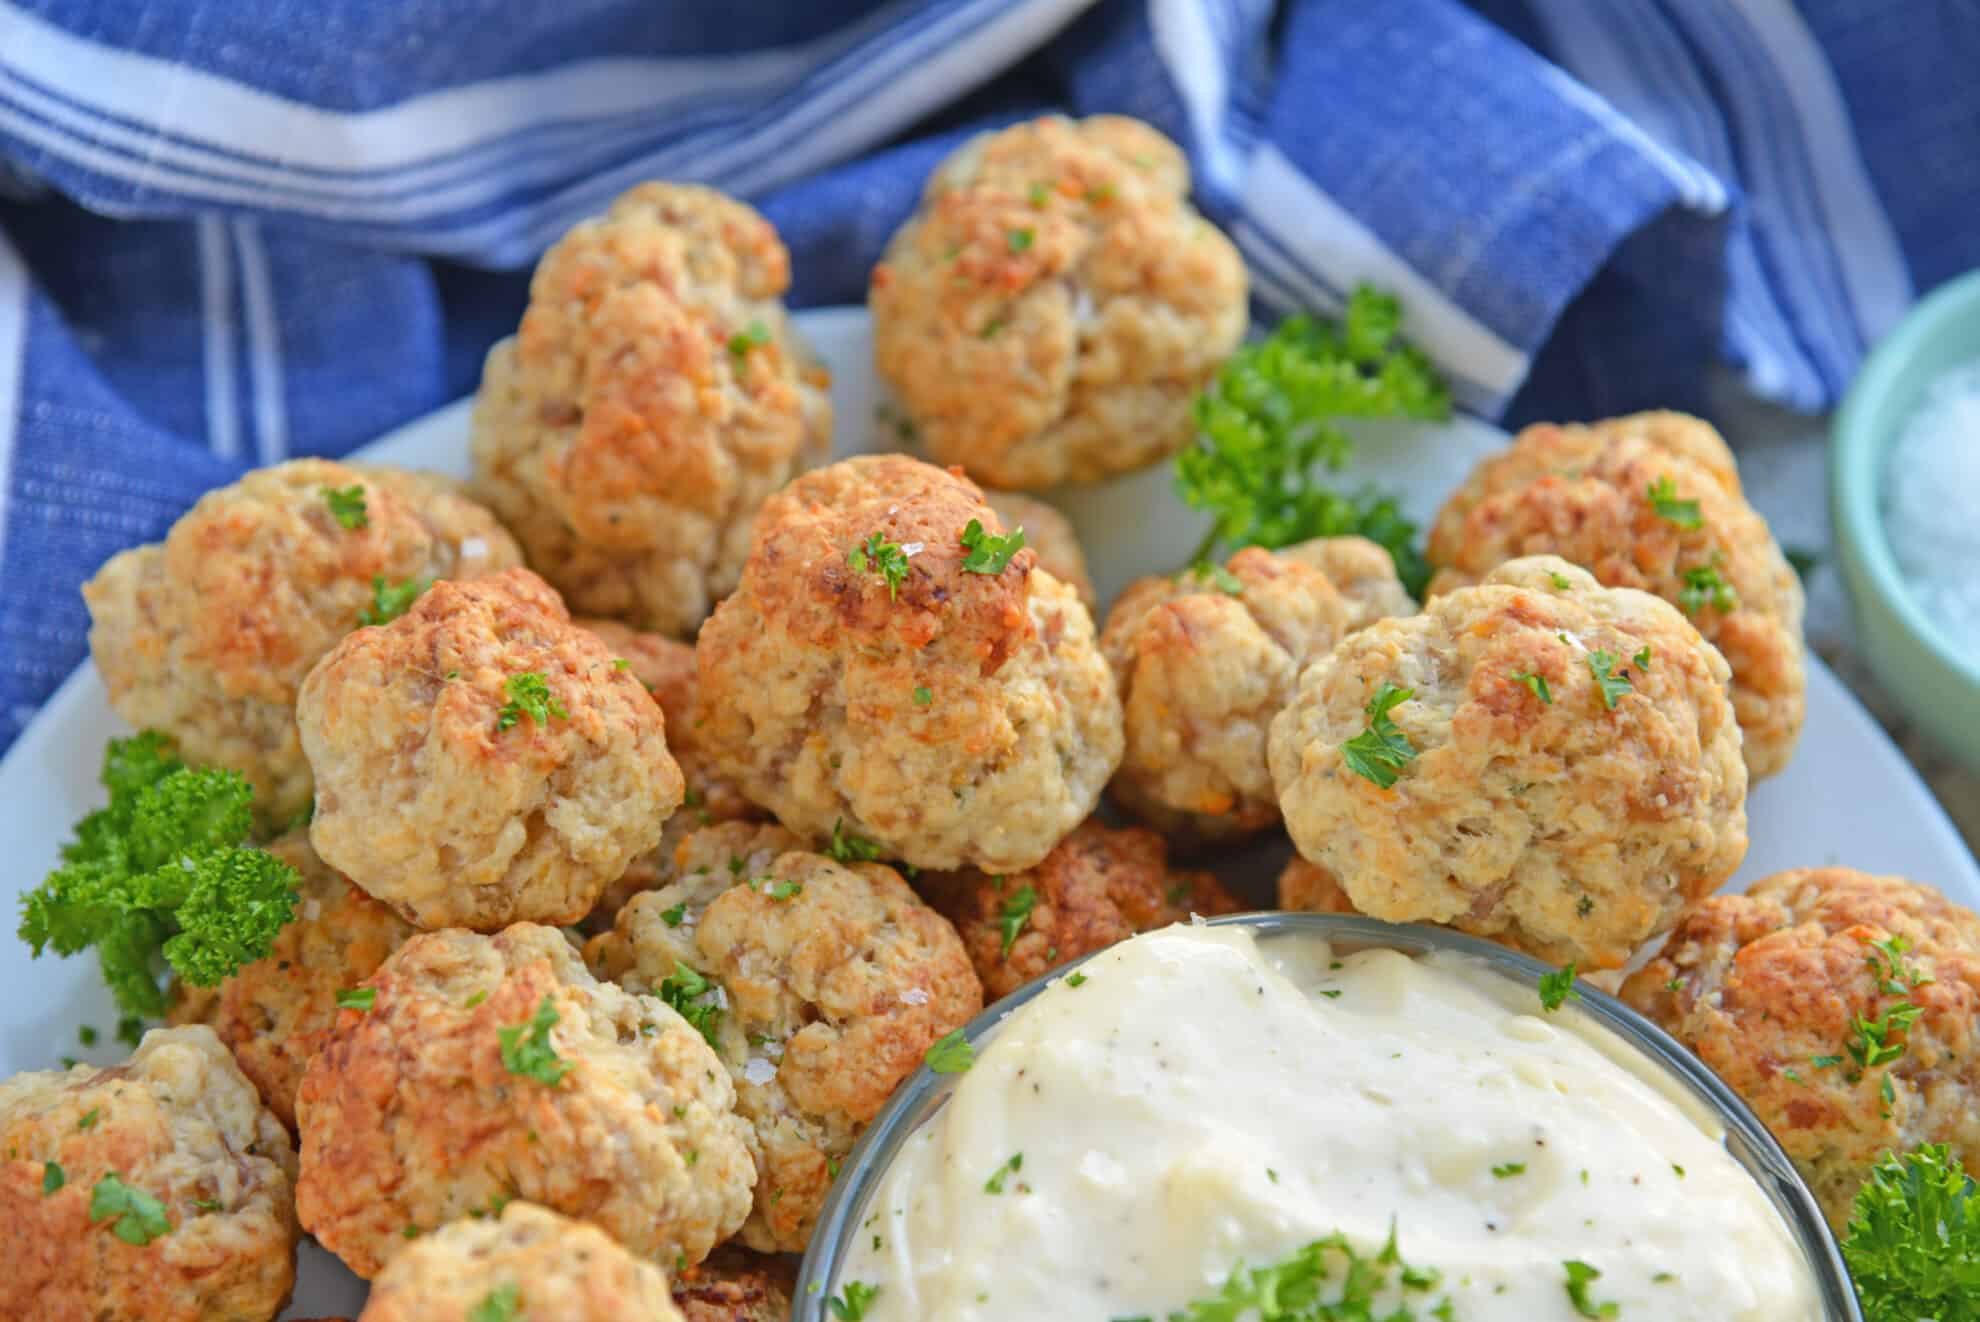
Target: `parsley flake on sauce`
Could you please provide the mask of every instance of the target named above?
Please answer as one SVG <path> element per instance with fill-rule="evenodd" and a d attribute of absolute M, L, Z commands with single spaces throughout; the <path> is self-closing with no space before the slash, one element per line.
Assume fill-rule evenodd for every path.
<path fill-rule="evenodd" d="M 934 1073 L 957 1074 L 965 1072 L 974 1064 L 975 1052 L 960 1028 L 945 1035 L 930 1046 L 924 1056 L 924 1062 Z"/>
<path fill-rule="evenodd" d="M 1581 999 L 1580 993 L 1575 988 L 1576 964 L 1571 962 L 1562 968 L 1543 975 L 1538 979 L 1538 993 L 1544 1012 L 1558 1011 L 1567 1001 Z"/>

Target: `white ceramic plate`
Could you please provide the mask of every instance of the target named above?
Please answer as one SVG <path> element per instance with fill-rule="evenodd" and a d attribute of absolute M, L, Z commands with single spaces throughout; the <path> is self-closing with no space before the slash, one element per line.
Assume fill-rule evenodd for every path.
<path fill-rule="evenodd" d="M 1751 847 L 1734 886 L 1785 868 L 1838 863 L 1930 881 L 1962 901 L 1980 907 L 1980 870 L 1922 781 L 1830 671 L 1811 660 L 1807 727 L 1790 769 L 1755 788 L 1749 803 Z M 102 802 L 96 778 L 104 742 L 126 729 L 109 711 L 94 668 L 86 663 L 65 683 L 0 764 L 0 834 L 10 866 L 4 888 L 15 897 L 39 883 L 78 817 Z M 91 958 L 31 961 L 24 946 L 0 934 L 0 1075 L 56 1066 L 63 1055 L 108 1064 L 124 1054 L 110 1033 L 117 1019 Z M 1167 465 L 1104 486 L 1053 493 L 1079 531 L 1103 602 L 1138 575 L 1176 569 L 1195 547 L 1205 523 L 1173 495 Z M 1505 434 L 1487 424 L 1463 421 L 1359 428 L 1361 458 L 1342 482 L 1376 481 L 1404 492 L 1409 514 L 1424 522 L 1478 458 L 1502 444 Z M 801 313 L 796 320 L 833 371 L 839 454 L 899 447 L 897 429 L 875 411 L 882 401 L 871 373 L 867 318 L 862 308 Z M 410 424 L 359 452 L 366 459 L 466 475 L 468 412 L 464 401 Z M 364 1287 L 315 1245 L 306 1243 L 293 1317 L 356 1315 Z M 103 1031 L 98 1047 L 82 1049 L 77 1030 L 86 1023 Z"/>

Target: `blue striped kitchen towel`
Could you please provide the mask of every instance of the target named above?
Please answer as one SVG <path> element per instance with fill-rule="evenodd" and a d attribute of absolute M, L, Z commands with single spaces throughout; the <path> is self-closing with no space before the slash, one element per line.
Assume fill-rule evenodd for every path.
<path fill-rule="evenodd" d="M 1251 264 L 1261 312 L 1332 308 L 1361 280 L 1401 293 L 1411 334 L 1443 365 L 1465 407 L 1487 415 L 1581 414 L 1694 399 L 1704 367 L 1726 360 L 1764 394 L 1804 409 L 1832 402 L 1871 339 L 1924 287 L 1980 261 L 1980 9 L 1968 0 L 1399 0 L 572 0 L 253 0 L 0 0 L 0 748 L 87 650 L 77 585 L 116 548 L 157 536 L 201 490 L 291 453 L 339 453 L 473 388 L 482 352 L 519 315 L 527 266 L 562 230 L 644 177 L 703 180 L 758 201 L 792 245 L 798 304 L 860 299 L 869 267 L 938 156 L 974 128 L 1053 108 L 1141 115 L 1185 144 L 1204 208 L 1235 235 Z"/>

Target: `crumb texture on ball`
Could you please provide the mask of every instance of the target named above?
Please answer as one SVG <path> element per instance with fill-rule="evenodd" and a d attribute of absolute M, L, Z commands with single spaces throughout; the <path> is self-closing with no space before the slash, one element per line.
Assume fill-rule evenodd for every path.
<path fill-rule="evenodd" d="M 1247 277 L 1236 247 L 1187 203 L 1188 169 L 1177 146 L 1148 125 L 1113 115 L 1077 120 L 1052 115 L 972 138 L 942 163 L 928 182 L 920 208 L 892 239 L 869 284 L 876 370 L 902 402 L 930 456 L 994 486 L 1023 489 L 1094 480 L 1154 464 L 1185 446 L 1193 433 L 1191 402 L 1242 338 L 1247 324 Z"/>
<path fill-rule="evenodd" d="M 1156 828 L 1185 840 L 1229 839 L 1277 824 L 1279 809 L 1266 754 L 1269 724 L 1290 699 L 1304 665 L 1390 604 L 1414 609 L 1395 578 L 1389 555 L 1363 538 L 1314 541 L 1276 552 L 1253 547 L 1238 551 L 1221 567 L 1138 580 L 1117 599 L 1100 633 L 1100 646 L 1114 673 L 1124 708 L 1126 747 L 1109 792 L 1126 809 Z M 1331 578 L 1326 567 L 1338 566 L 1362 595 L 1351 599 Z M 1360 562 L 1370 552 L 1387 570 L 1387 591 L 1380 571 Z"/>
<path fill-rule="evenodd" d="M 836 1171 L 859 1135 L 936 1040 L 967 1022 L 983 1005 L 982 989 L 956 931 L 888 867 L 875 863 L 839 864 L 779 827 L 732 822 L 692 834 L 682 848 L 678 884 L 635 897 L 620 913 L 613 934 L 592 943 L 592 959 L 632 991 L 655 992 L 684 965 L 713 984 L 702 1002 L 717 1007 L 708 1027 L 735 1077 L 739 1111 L 750 1127 L 758 1173 L 753 1209 L 740 1237 L 758 1251 L 802 1251 Z"/>
<path fill-rule="evenodd" d="M 1419 616 L 1385 619 L 1349 635 L 1302 674 L 1296 696 L 1271 726 L 1270 759 L 1287 826 L 1300 853 L 1334 877 L 1355 909 L 1385 920 L 1442 923 L 1584 969 L 1619 968 L 1644 941 L 1669 928 L 1684 905 L 1722 884 L 1745 855 L 1745 775 L 1723 659 L 1672 606 L 1647 593 L 1602 587 L 1588 573 L 1554 557 L 1531 557 L 1503 565 L 1479 585 L 1433 597 Z M 1379 745 L 1391 749 L 1387 762 L 1369 755 Z"/>
<path fill-rule="evenodd" d="M 366 983 L 376 994 L 369 1010 L 348 1009 L 305 1073 L 297 1104 L 302 1158 L 296 1205 L 304 1228 L 367 1280 L 420 1236 L 459 1218 L 492 1212 L 518 1198 L 598 1226 L 638 1256 L 662 1263 L 697 1262 L 742 1224 L 755 1176 L 728 1073 L 700 1034 L 665 1003 L 594 979 L 569 941 L 555 929 L 520 923 L 493 937 L 455 930 L 416 935 Z"/>
<path fill-rule="evenodd" d="M 1757 882 L 1744 894 L 1713 895 L 1688 909 L 1656 957 L 1626 981 L 1621 996 L 1692 1050 L 1751 1107 L 1796 1164 L 1836 1229 L 1844 1228 L 1857 1190 L 1884 1153 L 1946 1143 L 1972 1174 L 1980 1171 L 1980 917 L 1926 885 L 1839 866 L 1781 872 Z M 1879 1042 L 1900 1050 L 1873 1064 Z"/>
<path fill-rule="evenodd" d="M 113 709 L 132 726 L 171 734 L 189 763 L 237 769 L 252 783 L 260 820 L 279 827 L 307 809 L 311 776 L 298 740 L 294 710 L 302 679 L 375 605 L 375 585 L 470 577 L 522 563 L 519 547 L 486 510 L 457 493 L 444 479 L 398 470 L 304 458 L 249 473 L 238 482 L 210 492 L 174 524 L 164 541 L 127 550 L 109 560 L 82 590 L 92 618 L 90 647 Z"/>
<path fill-rule="evenodd" d="M 470 582 L 438 584 L 393 623 L 351 634 L 309 675 L 297 710 L 304 745 L 318 785 L 310 839 L 322 858 L 422 929 L 459 926 L 488 931 L 519 921 L 576 923 L 636 857 L 653 848 L 683 793 L 682 776 L 667 747 L 663 712 L 597 636 L 572 624 L 555 592 L 528 570 L 516 569 Z"/>
<path fill-rule="evenodd" d="M 297 871 L 301 879 L 295 917 L 279 931 L 268 954 L 210 989 L 178 983 L 168 1016 L 172 1023 L 202 1023 L 211 1027 L 274 1114 L 291 1130 L 295 1128 L 294 1100 L 304 1069 L 336 1023 L 338 993 L 359 987 L 416 929 L 318 858 L 303 831 L 293 831 L 265 847 Z"/>
<path fill-rule="evenodd" d="M 1437 571 L 1429 588 L 1432 595 L 1478 580 L 1506 559 L 1552 553 L 1585 567 L 1607 586 L 1643 589 L 1678 605 L 1731 666 L 1733 704 L 1744 735 L 1744 759 L 1754 781 L 1781 771 L 1793 753 L 1805 716 L 1804 599 L 1800 581 L 1763 519 L 1745 499 L 1731 451 L 1711 424 L 1683 414 L 1653 411 L 1581 425 L 1540 423 L 1522 430 L 1507 449 L 1482 463 L 1445 505 L 1429 533 L 1428 558 Z"/>
<path fill-rule="evenodd" d="M 830 451 L 831 411 L 825 373 L 795 332 L 779 300 L 789 281 L 788 254 L 771 224 L 750 207 L 709 188 L 647 182 L 623 194 L 603 217 L 574 226 L 539 262 L 519 331 L 490 350 L 471 427 L 476 489 L 516 533 L 534 566 L 582 613 L 616 618 L 675 636 L 687 636 L 736 580 L 759 505 L 800 467 L 821 461 Z"/>
<path fill-rule="evenodd" d="M 458 1220 L 412 1242 L 378 1275 L 358 1322 L 485 1322 L 487 1318 L 553 1319 L 557 1322 L 682 1322 L 665 1273 L 657 1265 L 637 1257 L 598 1228 L 523 1201 L 512 1201 L 496 1216 Z"/>
<path fill-rule="evenodd" d="M 840 828 L 917 867 L 1013 870 L 1034 864 L 1091 812 L 1122 751 L 1121 707 L 1086 609 L 1071 589 L 1038 568 L 1032 548 L 1019 549 L 1005 562 L 986 554 L 983 539 L 1001 536 L 1005 526 L 969 480 L 902 455 L 853 458 L 800 477 L 766 504 L 741 585 L 704 626 L 697 643 L 702 745 L 740 790 L 802 836 L 823 841 Z"/>
<path fill-rule="evenodd" d="M 1141 932 L 1188 920 L 1193 913 L 1208 917 L 1235 912 L 1241 907 L 1210 871 L 1170 869 L 1164 840 L 1143 828 L 1115 829 L 1090 819 L 1032 868 L 998 876 L 971 869 L 950 873 L 922 873 L 916 888 L 956 927 L 988 998 L 995 1000 L 1059 966 Z"/>
<path fill-rule="evenodd" d="M 97 1319 L 143 1319 L 147 1322 L 268 1322 L 286 1304 L 293 1284 L 298 1233 L 292 1195 L 295 1155 L 288 1135 L 209 1028 L 190 1026 L 150 1031 L 130 1059 L 118 1067 L 23 1073 L 0 1083 L 0 1240 L 7 1270 L 0 1272 L 0 1316 L 34 1322 L 93 1322 Z"/>

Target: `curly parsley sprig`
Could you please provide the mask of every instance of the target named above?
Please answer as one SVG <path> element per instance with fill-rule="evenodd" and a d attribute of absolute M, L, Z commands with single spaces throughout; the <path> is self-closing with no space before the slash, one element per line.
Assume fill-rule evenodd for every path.
<path fill-rule="evenodd" d="M 1919 1319 L 1969 1319 L 1977 1316 L 1973 1302 L 1980 1299 L 1980 1190 L 1947 1145 L 1925 1145 L 1907 1154 L 1886 1153 L 1857 1194 L 1842 1249 L 1868 1322 L 1915 1322 Z"/>

